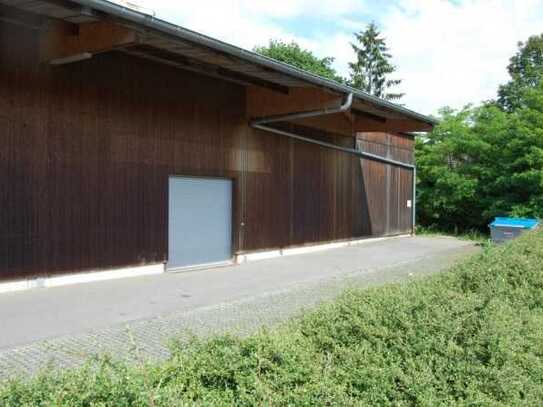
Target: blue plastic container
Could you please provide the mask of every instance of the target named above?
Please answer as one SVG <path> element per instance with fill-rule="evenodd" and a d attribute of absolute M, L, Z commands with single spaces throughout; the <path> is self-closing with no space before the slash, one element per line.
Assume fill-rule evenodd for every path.
<path fill-rule="evenodd" d="M 517 218 L 497 217 L 490 225 L 491 235 L 492 241 L 498 243 L 505 242 L 516 238 L 526 231 L 533 230 L 539 226 L 539 221 L 535 219 L 523 218 Z"/>

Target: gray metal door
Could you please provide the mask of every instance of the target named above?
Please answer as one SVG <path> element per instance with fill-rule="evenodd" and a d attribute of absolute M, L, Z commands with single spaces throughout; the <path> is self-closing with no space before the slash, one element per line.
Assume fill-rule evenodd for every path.
<path fill-rule="evenodd" d="M 169 182 L 169 257 L 168 268 L 173 269 L 178 268 L 226 261 L 232 258 L 231 236 L 232 196 L 232 180 L 220 179 L 185 177 L 170 177 Z"/>

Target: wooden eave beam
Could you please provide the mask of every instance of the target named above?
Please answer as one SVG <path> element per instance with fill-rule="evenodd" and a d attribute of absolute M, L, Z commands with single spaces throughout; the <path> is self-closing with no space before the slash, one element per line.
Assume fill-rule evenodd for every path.
<path fill-rule="evenodd" d="M 289 94 L 283 94 L 270 92 L 269 90 L 251 86 L 247 88 L 248 115 L 252 118 L 264 117 L 278 115 L 290 114 L 294 112 L 300 112 L 335 107 L 344 95 L 328 92 L 316 87 L 295 87 L 291 88 Z"/>
<path fill-rule="evenodd" d="M 244 85 L 253 85 L 286 95 L 290 92 L 288 87 L 238 72 L 226 68 L 201 61 L 168 50 L 145 44 L 141 44 L 125 48 L 123 51 L 128 54 L 152 60 L 194 72 Z"/>
<path fill-rule="evenodd" d="M 120 49 L 134 45 L 139 42 L 139 36 L 137 32 L 117 24 L 99 21 L 101 22 L 84 23 L 79 25 L 77 31 L 67 30 L 64 25 L 53 25 L 41 36 L 40 53 L 40 62 L 45 63 L 86 53 L 95 54 Z"/>
<path fill-rule="evenodd" d="M 356 118 L 363 118 L 368 120 L 377 122 L 381 123 L 385 123 L 387 121 L 387 117 L 377 115 L 373 113 L 368 112 L 353 108 L 351 111 L 352 121 L 356 123 Z"/>
<path fill-rule="evenodd" d="M 72 10 L 75 11 L 79 11 L 82 9 L 81 5 L 80 5 L 69 0 L 45 0 L 50 4 L 55 5 L 64 9 Z"/>
<path fill-rule="evenodd" d="M 363 115 L 355 114 L 353 128 L 356 133 L 363 132 L 415 132 L 419 131 L 423 132 L 432 130 L 433 126 L 430 124 L 410 119 L 394 119 L 376 120 Z"/>

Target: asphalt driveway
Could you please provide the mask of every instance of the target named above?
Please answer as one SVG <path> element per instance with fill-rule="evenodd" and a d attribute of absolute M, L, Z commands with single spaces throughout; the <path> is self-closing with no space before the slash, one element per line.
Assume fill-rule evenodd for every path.
<path fill-rule="evenodd" d="M 182 337 L 190 334 L 205 335 L 217 332 L 249 333 L 261 326 L 280 322 L 307 308 L 334 297 L 348 285 L 367 286 L 412 278 L 444 270 L 454 262 L 479 250 L 471 243 L 450 238 L 430 237 L 408 237 L 369 242 L 354 246 L 249 263 L 231 267 L 85 284 L 0 295 L 0 378 L 18 374 L 34 373 L 45 366 L 62 368 L 76 365 L 97 353 L 109 353 L 122 358 L 133 359 L 137 353 L 138 357 L 155 359 L 169 356 L 167 341 L 174 336 Z"/>

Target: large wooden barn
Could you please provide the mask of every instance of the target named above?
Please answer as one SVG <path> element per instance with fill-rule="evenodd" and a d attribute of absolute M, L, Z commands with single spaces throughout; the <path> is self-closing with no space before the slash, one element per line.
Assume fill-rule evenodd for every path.
<path fill-rule="evenodd" d="M 370 237 L 411 233 L 414 223 L 413 132 L 431 130 L 433 120 L 405 108 L 155 18 L 150 15 L 103 0 L 0 0 L 0 280 L 5 282 L 85 272 L 154 266 L 175 268 L 232 261 L 248 253 Z"/>

